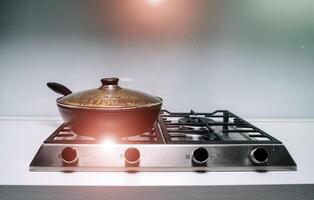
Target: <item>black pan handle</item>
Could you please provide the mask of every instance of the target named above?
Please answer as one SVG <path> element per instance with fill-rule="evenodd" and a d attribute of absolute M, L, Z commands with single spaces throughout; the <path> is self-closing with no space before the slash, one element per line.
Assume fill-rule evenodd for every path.
<path fill-rule="evenodd" d="M 58 83 L 50 82 L 48 82 L 47 85 L 50 89 L 59 94 L 66 96 L 72 93 L 72 91 L 66 87 Z"/>

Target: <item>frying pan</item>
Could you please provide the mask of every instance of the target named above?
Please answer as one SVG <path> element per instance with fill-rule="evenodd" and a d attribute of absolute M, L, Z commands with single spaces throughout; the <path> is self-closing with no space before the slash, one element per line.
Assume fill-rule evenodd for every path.
<path fill-rule="evenodd" d="M 131 136 L 141 134 L 152 129 L 153 125 L 157 118 L 160 112 L 162 104 L 162 99 L 139 91 L 121 88 L 118 84 L 119 78 L 104 78 L 101 80 L 102 86 L 98 88 L 74 93 L 66 87 L 58 83 L 50 82 L 46 85 L 55 92 L 64 96 L 56 100 L 59 111 L 63 121 L 69 125 L 73 132 L 79 135 L 97 138 L 112 137 L 117 138 Z"/>

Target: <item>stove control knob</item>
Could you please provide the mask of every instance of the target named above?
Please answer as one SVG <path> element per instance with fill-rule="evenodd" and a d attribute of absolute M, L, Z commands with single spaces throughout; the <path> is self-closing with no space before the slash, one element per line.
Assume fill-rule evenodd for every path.
<path fill-rule="evenodd" d="M 78 155 L 77 150 L 73 147 L 67 147 L 63 149 L 60 156 L 61 156 L 61 158 L 64 164 L 69 165 L 75 165 L 77 163 L 78 159 Z"/>
<path fill-rule="evenodd" d="M 131 166 L 135 167 L 133 166 L 137 166 L 139 165 L 140 157 L 140 151 L 136 148 L 130 147 L 132 148 L 128 148 L 125 152 L 124 154 L 125 162 L 125 163 L 127 167 Z"/>
<path fill-rule="evenodd" d="M 208 151 L 204 148 L 202 147 L 198 147 L 200 148 L 195 149 L 192 154 L 192 161 L 194 165 L 206 165 L 207 160 L 208 162 L 209 156 Z"/>
<path fill-rule="evenodd" d="M 269 153 L 263 148 L 258 147 L 258 148 L 253 149 L 250 154 L 250 157 L 253 163 L 258 164 L 263 164 L 267 162 L 269 158 Z"/>

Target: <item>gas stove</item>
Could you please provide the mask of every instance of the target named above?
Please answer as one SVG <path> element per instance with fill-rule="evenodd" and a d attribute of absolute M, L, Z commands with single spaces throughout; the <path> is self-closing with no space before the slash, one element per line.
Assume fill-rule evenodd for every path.
<path fill-rule="evenodd" d="M 97 138 L 80 136 L 71 131 L 67 124 L 63 124 L 50 136 L 45 140 L 32 161 L 30 165 L 30 171 L 257 171 L 280 170 L 296 170 L 296 164 L 283 144 L 275 138 L 229 111 L 225 110 L 218 110 L 211 113 L 197 113 L 193 111 L 185 113 L 170 112 L 166 110 L 162 110 L 157 120 L 152 128 L 146 132 L 135 136 L 119 138 Z"/>

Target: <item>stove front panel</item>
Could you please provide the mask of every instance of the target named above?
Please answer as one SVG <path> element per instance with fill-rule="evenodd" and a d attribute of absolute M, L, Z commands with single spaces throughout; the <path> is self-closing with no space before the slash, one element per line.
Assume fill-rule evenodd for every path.
<path fill-rule="evenodd" d="M 168 145 L 163 144 L 147 145 L 140 144 L 136 145 L 126 145 L 122 144 L 106 145 L 73 144 L 69 145 L 77 151 L 78 160 L 74 163 L 70 164 L 63 162 L 61 153 L 67 145 L 62 144 L 43 144 L 31 163 L 30 168 L 31 171 L 249 171 L 284 170 L 296 170 L 296 165 L 287 150 L 283 145 L 260 145 L 262 144 L 238 145 L 229 144 L 223 145 Z M 265 150 L 268 154 L 267 159 L 265 156 L 265 162 L 257 162 L 252 153 L 263 158 L 262 152 L 256 152 L 257 149 Z M 130 159 L 126 159 L 126 150 L 137 150 L 139 158 L 134 160 L 131 155 Z"/>

